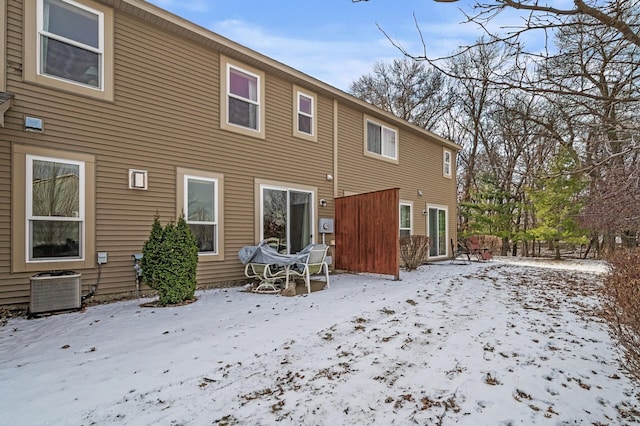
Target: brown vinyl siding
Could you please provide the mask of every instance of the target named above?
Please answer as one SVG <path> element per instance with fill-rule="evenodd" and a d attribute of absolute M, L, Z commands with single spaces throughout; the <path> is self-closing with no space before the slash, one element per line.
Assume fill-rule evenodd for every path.
<path fill-rule="evenodd" d="M 368 192 L 396 187 L 400 188 L 400 200 L 413 202 L 412 223 L 414 234 L 427 234 L 426 217 L 421 213 L 428 205 L 448 206 L 448 233 L 451 238 L 455 235 L 456 217 L 456 179 L 444 178 L 442 172 L 443 162 L 443 146 L 436 142 L 426 141 L 423 135 L 401 128 L 398 133 L 398 165 L 384 160 L 373 158 L 364 154 L 364 124 L 365 117 L 363 113 L 340 105 L 339 110 L 339 139 L 338 167 L 340 179 L 338 185 L 338 194 Z M 422 191 L 422 196 L 418 196 L 418 190 Z M 453 172 L 455 177 L 455 166 Z"/>
<path fill-rule="evenodd" d="M 375 113 L 365 104 L 241 46 L 229 42 L 167 14 L 156 18 L 124 1 L 99 1 L 108 5 L 118 4 L 114 14 L 114 102 L 110 102 L 23 81 L 23 0 L 7 0 L 6 47 L 6 91 L 15 95 L 12 107 L 5 113 L 5 127 L 0 129 L 0 305 L 26 303 L 29 296 L 29 278 L 34 272 L 12 272 L 12 238 L 25 239 L 12 231 L 11 214 L 12 144 L 92 155 L 95 160 L 95 208 L 95 251 L 108 251 L 108 263 L 101 267 L 98 295 L 107 296 L 136 290 L 132 254 L 140 252 L 157 211 L 163 224 L 176 218 L 176 171 L 178 167 L 220 174 L 224 177 L 224 192 L 221 201 L 225 225 L 219 230 L 224 260 L 199 263 L 198 284 L 206 287 L 245 279 L 237 253 L 242 246 L 256 244 L 256 181 L 281 182 L 291 186 L 316 188 L 314 238 L 318 243 L 317 219 L 334 217 L 334 184 L 339 196 L 343 191 L 364 192 L 399 187 L 401 199 L 414 201 L 414 233 L 424 233 L 424 225 L 415 220 L 421 214 L 425 201 L 450 206 L 449 221 L 455 226 L 455 179 L 442 179 L 442 147 L 396 122 L 390 124 L 399 129 L 399 166 L 363 156 L 363 114 Z M 265 109 L 264 140 L 220 128 L 221 54 L 264 72 L 265 96 L 260 106 Z M 317 142 L 293 136 L 294 107 L 292 103 L 294 84 L 316 96 Z M 128 169 L 148 171 L 148 190 L 128 190 Z M 98 266 L 81 270 L 84 294 L 98 281 Z M 44 120 L 44 133 L 25 132 L 22 127 L 26 115 Z M 337 105 L 338 153 L 334 153 L 334 105 Z M 142 2 L 138 6 L 158 14 L 161 10 Z M 428 156 L 426 172 L 416 158 Z M 416 197 L 416 189 L 424 190 L 425 197 Z M 86 252 L 86 258 L 95 259 L 96 252 Z M 319 199 L 327 199 L 328 205 L 320 208 Z M 336 176 L 333 182 L 326 180 L 328 173 Z"/>

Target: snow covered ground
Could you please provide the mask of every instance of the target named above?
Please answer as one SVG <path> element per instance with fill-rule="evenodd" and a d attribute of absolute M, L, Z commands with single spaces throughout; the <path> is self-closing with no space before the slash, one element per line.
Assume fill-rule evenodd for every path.
<path fill-rule="evenodd" d="M 205 425 L 220 424 L 261 425 L 435 425 L 558 425 L 579 424 L 602 425 L 635 424 L 640 423 L 640 390 L 620 370 L 617 355 L 603 323 L 594 313 L 603 266 L 593 262 L 518 262 L 513 259 L 499 259 L 490 263 L 465 265 L 433 264 L 403 274 L 397 283 L 385 277 L 344 274 L 331 276 L 331 289 L 297 297 L 252 294 L 236 288 L 198 292 L 198 301 L 187 306 L 166 308 L 140 307 L 141 299 L 96 306 L 77 312 L 36 319 L 13 318 L 0 331 L 0 425 Z"/>

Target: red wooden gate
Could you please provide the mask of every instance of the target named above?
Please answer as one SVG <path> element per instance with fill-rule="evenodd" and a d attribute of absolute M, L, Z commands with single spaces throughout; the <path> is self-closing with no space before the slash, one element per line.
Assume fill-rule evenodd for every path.
<path fill-rule="evenodd" d="M 397 281 L 399 277 L 399 188 L 385 190 L 339 198 L 335 199 L 335 235 L 336 239 L 335 254 L 335 269 L 357 272 L 366 272 L 393 275 Z"/>

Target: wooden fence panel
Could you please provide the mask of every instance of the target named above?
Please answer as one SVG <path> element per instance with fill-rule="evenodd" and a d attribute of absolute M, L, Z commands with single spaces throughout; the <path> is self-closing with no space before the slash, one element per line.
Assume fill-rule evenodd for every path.
<path fill-rule="evenodd" d="M 339 198 L 336 199 L 335 220 L 335 235 L 336 239 L 335 256 L 335 269 L 357 272 L 365 272 L 392 275 L 399 280 L 399 188 L 385 190 Z"/>

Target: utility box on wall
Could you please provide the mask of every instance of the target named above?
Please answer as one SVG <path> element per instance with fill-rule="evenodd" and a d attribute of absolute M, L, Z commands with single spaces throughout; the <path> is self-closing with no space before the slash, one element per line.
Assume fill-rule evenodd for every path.
<path fill-rule="evenodd" d="M 321 234 L 333 234 L 334 232 L 334 219 L 332 218 L 320 218 L 319 221 L 319 226 L 318 226 L 320 235 Z"/>

